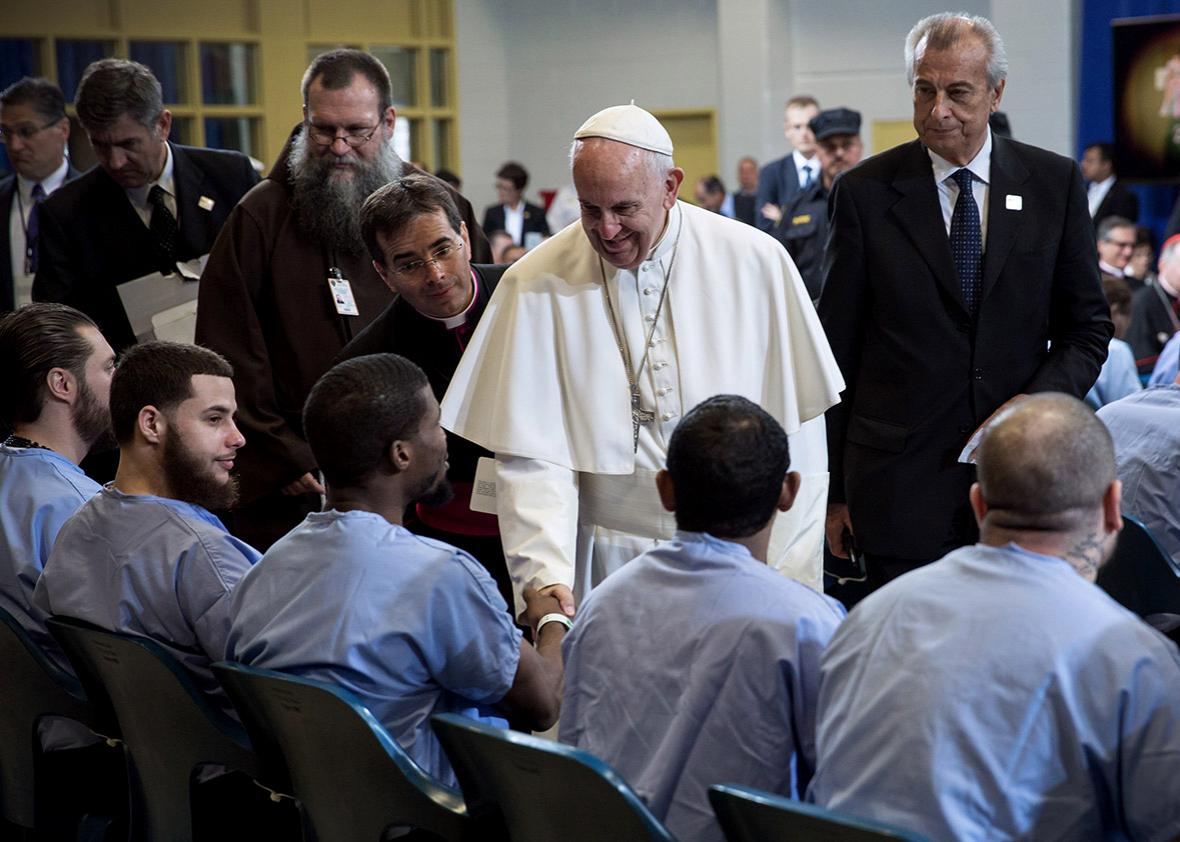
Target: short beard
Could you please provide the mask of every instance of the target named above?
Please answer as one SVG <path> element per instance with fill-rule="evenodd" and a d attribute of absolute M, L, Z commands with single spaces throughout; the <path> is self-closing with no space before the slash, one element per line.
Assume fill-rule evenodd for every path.
<path fill-rule="evenodd" d="M 313 154 L 305 128 L 293 139 L 288 171 L 292 186 L 292 204 L 300 229 L 323 247 L 346 254 L 365 254 L 366 248 L 360 226 L 360 207 L 370 194 L 401 175 L 404 164 L 389 141 L 381 141 L 376 136 L 368 142 L 379 144 L 378 157 L 373 161 L 355 158 L 353 177 L 339 177 L 333 167 L 336 159 L 330 152 L 320 156 Z"/>
<path fill-rule="evenodd" d="M 183 437 L 177 432 L 168 432 L 165 437 L 162 450 L 164 477 L 171 495 L 175 499 L 211 510 L 229 509 L 236 503 L 238 496 L 238 479 L 231 475 L 224 484 L 217 482 L 212 465 L 195 457 L 186 446 Z"/>
<path fill-rule="evenodd" d="M 445 505 L 453 499 L 453 488 L 445 473 L 435 478 L 431 478 L 430 485 L 415 492 L 411 497 L 414 502 L 433 507 Z"/>
<path fill-rule="evenodd" d="M 101 405 L 93 391 L 83 378 L 79 378 L 79 394 L 77 403 L 73 406 L 72 419 L 76 434 L 88 446 L 88 451 L 97 453 L 112 450 L 116 445 L 109 408 Z"/>

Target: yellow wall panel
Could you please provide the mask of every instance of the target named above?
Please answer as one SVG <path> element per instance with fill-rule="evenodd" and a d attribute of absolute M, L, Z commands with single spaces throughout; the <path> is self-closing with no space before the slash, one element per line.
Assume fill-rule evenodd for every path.
<path fill-rule="evenodd" d="M 0 15 L 0 28 L 6 37 L 17 37 L 42 34 L 51 26 L 59 35 L 75 34 L 88 35 L 113 33 L 118 28 L 117 0 L 45 0 L 41 2 L 18 2 L 4 2 L 4 8 Z"/>
<path fill-rule="evenodd" d="M 382 39 L 412 38 L 413 34 L 415 0 L 350 0 L 346 4 L 335 0 L 306 0 L 306 38 L 316 41 L 370 41 L 380 32 Z"/>
<path fill-rule="evenodd" d="M 199 33 L 202 38 L 239 38 L 257 35 L 253 0 L 198 0 L 194 3 L 187 0 L 119 0 L 123 32 L 130 37 L 166 34 L 182 36 Z"/>

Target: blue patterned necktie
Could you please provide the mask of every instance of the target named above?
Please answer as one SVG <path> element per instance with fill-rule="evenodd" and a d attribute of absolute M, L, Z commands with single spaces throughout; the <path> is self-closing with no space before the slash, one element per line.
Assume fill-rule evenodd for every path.
<path fill-rule="evenodd" d="M 813 179 L 812 169 L 810 165 L 804 165 L 802 169 L 804 173 L 804 182 L 802 186 L 805 189 L 811 186 Z"/>
<path fill-rule="evenodd" d="M 965 304 L 972 317 L 976 315 L 979 303 L 982 268 L 982 242 L 979 210 L 973 195 L 971 172 L 963 167 L 949 177 L 958 185 L 959 193 L 953 210 L 950 232 L 950 242 L 952 254 L 961 285 Z"/>
<path fill-rule="evenodd" d="M 25 232 L 26 246 L 25 275 L 32 275 L 36 273 L 38 262 L 39 204 L 47 196 L 41 183 L 36 183 L 32 189 L 31 194 L 31 205 L 27 219 Z"/>

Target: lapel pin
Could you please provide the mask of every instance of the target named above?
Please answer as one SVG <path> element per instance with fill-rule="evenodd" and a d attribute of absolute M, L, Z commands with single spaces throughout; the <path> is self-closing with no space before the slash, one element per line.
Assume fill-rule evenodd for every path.
<path fill-rule="evenodd" d="M 1007 210 L 1019 211 L 1022 210 L 1023 204 L 1022 195 L 1008 194 L 1006 196 L 1006 204 L 1005 206 Z"/>
<path fill-rule="evenodd" d="M 198 206 L 205 211 L 211 211 L 215 204 L 214 200 L 206 196 L 201 196 L 198 201 Z M 1008 198 L 1011 200 L 1012 196 Z"/>

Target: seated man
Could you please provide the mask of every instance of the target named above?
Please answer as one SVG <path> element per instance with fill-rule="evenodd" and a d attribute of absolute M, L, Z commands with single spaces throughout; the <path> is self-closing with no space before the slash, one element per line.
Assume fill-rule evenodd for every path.
<path fill-rule="evenodd" d="M 1120 493 L 1110 435 L 1084 404 L 1070 397 L 1053 393 L 1034 395 L 1001 412 L 985 431 L 978 455 L 978 482 L 971 487 L 970 501 L 981 530 L 981 541 L 898 578 L 861 602 L 836 633 L 823 657 L 817 735 L 818 766 L 808 796 L 821 805 L 914 830 L 936 840 L 1019 839 L 1037 840 L 1174 839 L 1180 832 L 1180 655 L 1175 646 L 1092 584 L 1113 549 L 1120 526 Z"/>
<path fill-rule="evenodd" d="M 438 180 L 423 173 L 412 173 L 396 178 L 370 195 L 360 209 L 360 226 L 377 274 L 395 295 L 392 302 L 341 351 L 338 361 L 375 353 L 398 353 L 423 368 L 437 400 L 442 400 L 457 365 L 504 270 L 503 266 L 472 264 L 470 234 L 450 194 Z M 493 454 L 448 432 L 448 481 L 454 486 L 454 497 L 441 507 L 419 503 L 407 528 L 416 533 L 441 540 L 472 555 L 490 572 L 506 602 L 513 599 L 496 517 L 469 509 L 478 458 Z"/>
<path fill-rule="evenodd" d="M 820 653 L 845 613 L 838 603 L 770 569 L 766 564 L 770 529 L 776 513 L 792 507 L 801 476 L 791 471 L 787 435 L 771 415 L 743 397 L 719 396 L 704 401 L 684 417 L 672 435 L 665 469 L 656 476 L 662 504 L 676 515 L 677 538 L 651 549 L 610 576 L 590 594 L 565 645 L 567 669 L 560 738 L 603 758 L 623 774 L 655 813 L 683 841 L 723 839 L 706 799 L 708 786 L 723 782 L 744 784 L 794 797 L 802 794 L 813 768 L 815 707 Z"/>
<path fill-rule="evenodd" d="M 1108 428 L 1114 443 L 1117 475 L 1123 486 L 1122 511 L 1142 521 L 1172 558 L 1180 563 L 1180 440 L 1180 377 L 1174 377 L 1172 382 L 1129 395 L 1100 409 L 1097 416 Z"/>
<path fill-rule="evenodd" d="M 166 342 L 150 342 L 128 348 L 115 371 L 110 392 L 111 423 L 121 452 L 116 478 L 63 525 L 34 593 L 35 606 L 48 613 L 78 618 L 110 630 L 143 635 L 162 644 L 191 671 L 198 686 L 227 710 L 231 710 L 208 665 L 224 657 L 230 592 L 259 556 L 256 550 L 230 535 L 209 509 L 224 509 L 233 503 L 237 487 L 230 473 L 236 451 L 246 442 L 233 422 L 236 406 L 231 367 L 221 356 L 201 347 Z"/>
<path fill-rule="evenodd" d="M 69 666 L 44 624 L 45 614 L 32 605 L 33 590 L 64 522 L 101 488 L 77 466 L 94 446 L 112 442 L 108 404 L 115 353 L 91 320 L 82 313 L 60 304 L 30 304 L 0 319 L 0 371 L 4 372 L 0 395 L 0 424 L 12 432 L 0 447 L 0 608 L 11 614 L 55 663 L 68 670 Z"/>
<path fill-rule="evenodd" d="M 536 651 L 521 638 L 491 577 L 471 556 L 444 543 L 410 533 L 402 524 L 403 513 L 413 502 L 441 503 L 448 495 L 446 443 L 438 403 L 422 370 L 404 357 L 380 353 L 340 362 L 314 385 L 304 409 L 303 426 L 314 457 L 326 480 L 327 504 L 273 546 L 243 580 L 232 601 L 228 657 L 244 663 L 336 683 L 357 694 L 417 764 L 448 785 L 456 780 L 429 723 L 431 714 L 453 711 L 496 721 L 484 707 L 495 704 L 539 729 L 549 728 L 557 716 L 562 675 L 560 644 L 568 624 L 556 599 L 530 591 L 527 595 L 529 621 L 538 628 Z"/>

